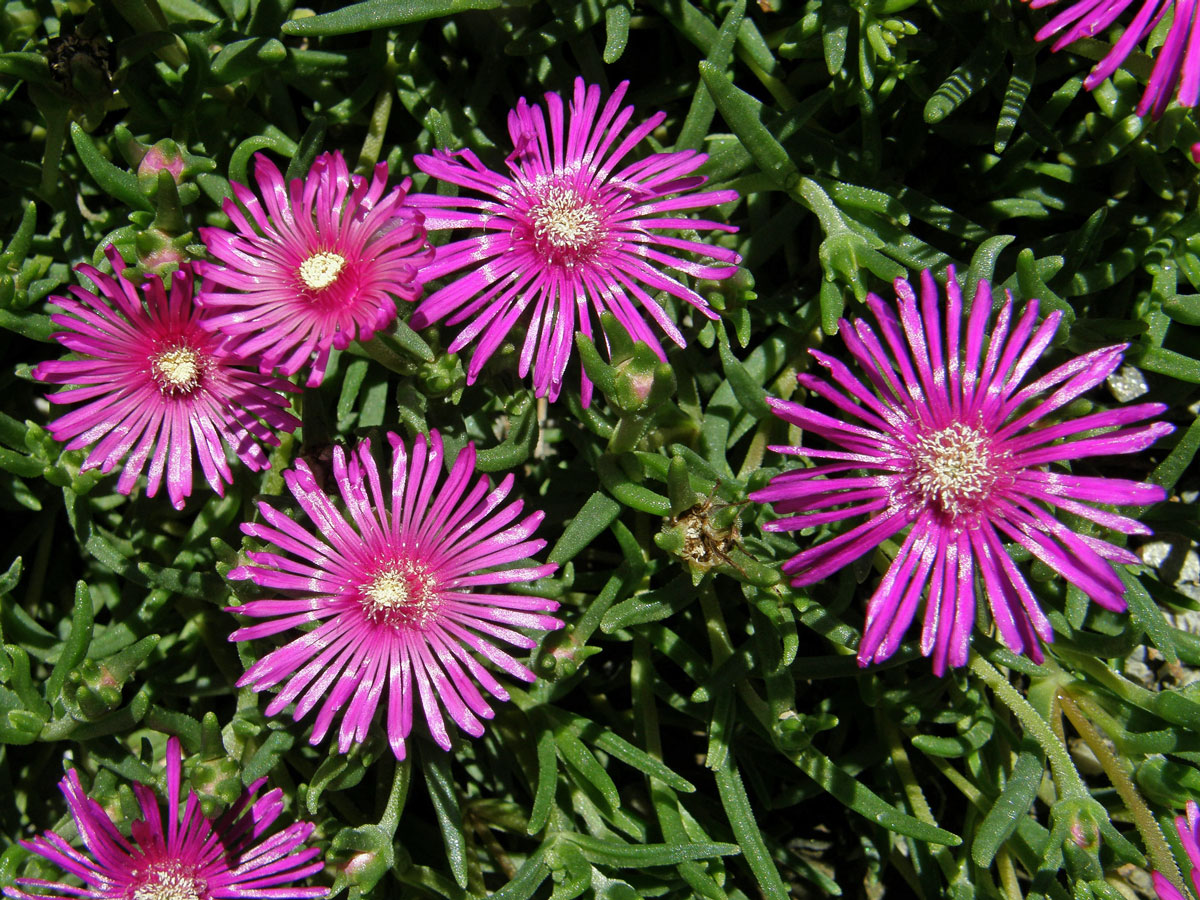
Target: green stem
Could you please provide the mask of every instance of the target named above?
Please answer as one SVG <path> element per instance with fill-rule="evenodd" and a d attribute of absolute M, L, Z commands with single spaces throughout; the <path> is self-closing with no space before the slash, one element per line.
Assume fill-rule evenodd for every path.
<path fill-rule="evenodd" d="M 1187 892 L 1176 864 L 1159 825 L 1114 753 L 1111 742 L 1095 726 L 1085 713 L 1085 709 L 1095 719 L 1094 702 L 1084 696 L 1071 695 L 1060 688 L 1058 697 L 1062 711 L 1093 753 L 1133 817 L 1135 825 L 1142 838 L 1154 868 L 1164 875 L 1186 896 Z"/>
<path fill-rule="evenodd" d="M 1015 869 L 1011 856 L 1006 848 L 1002 847 L 997 853 L 995 861 L 1000 877 L 1002 890 L 1006 900 L 1023 900 Z"/>
<path fill-rule="evenodd" d="M 1047 721 L 1041 717 L 1035 709 L 1007 680 L 999 671 L 973 651 L 968 664 L 971 671 L 992 689 L 994 695 L 1005 704 L 1021 724 L 1027 734 L 1039 744 L 1047 756 L 1055 784 L 1061 797 L 1091 802 L 1091 795 L 1074 766 L 1064 744 L 1056 735 Z"/>
<path fill-rule="evenodd" d="M 900 731 L 877 710 L 877 726 L 881 728 L 888 745 L 890 758 L 894 769 L 900 781 L 913 814 L 916 818 L 932 826 L 940 827 L 934 817 L 918 781 L 904 747 Z M 929 849 L 948 883 L 953 881 L 955 873 L 955 863 L 947 848 L 943 846 L 930 846 Z"/>

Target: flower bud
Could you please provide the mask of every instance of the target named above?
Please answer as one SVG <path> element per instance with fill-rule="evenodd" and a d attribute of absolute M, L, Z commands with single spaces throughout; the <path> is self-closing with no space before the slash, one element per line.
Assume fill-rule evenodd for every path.
<path fill-rule="evenodd" d="M 157 183 L 159 171 L 167 171 L 177 184 L 180 180 L 186 161 L 177 144 L 168 138 L 159 141 L 147 150 L 137 167 L 139 185 L 143 191 L 150 192 Z"/>

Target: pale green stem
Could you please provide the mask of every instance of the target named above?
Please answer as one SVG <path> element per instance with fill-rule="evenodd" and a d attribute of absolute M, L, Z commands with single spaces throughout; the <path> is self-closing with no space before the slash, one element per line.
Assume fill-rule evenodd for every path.
<path fill-rule="evenodd" d="M 1113 752 L 1112 744 L 1095 726 L 1080 707 L 1091 711 L 1092 701 L 1084 696 L 1073 697 L 1060 689 L 1058 696 L 1062 711 L 1093 753 L 1133 817 L 1135 825 L 1142 838 L 1151 862 L 1156 869 L 1187 895 L 1177 866 L 1158 823 Z"/>
<path fill-rule="evenodd" d="M 1027 734 L 1035 740 L 1046 754 L 1060 798 L 1067 798 L 1091 802 L 1091 795 L 1071 760 L 1065 745 L 1054 732 L 1050 725 L 1007 679 L 994 667 L 976 653 L 972 653 L 968 664 L 971 671 L 992 689 L 993 693 L 1016 717 Z"/>

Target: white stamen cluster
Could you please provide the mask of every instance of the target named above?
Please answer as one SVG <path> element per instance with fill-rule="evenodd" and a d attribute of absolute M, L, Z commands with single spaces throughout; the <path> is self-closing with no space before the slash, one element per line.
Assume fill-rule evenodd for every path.
<path fill-rule="evenodd" d="M 573 188 L 563 185 L 553 185 L 541 193 L 529 212 L 535 242 L 554 259 L 570 266 L 582 261 L 604 236 L 605 232 L 601 211 L 581 197 Z"/>
<path fill-rule="evenodd" d="M 131 900 L 208 900 L 207 887 L 193 873 L 176 863 L 160 863 L 146 873 L 144 882 L 137 886 L 131 896 Z"/>
<path fill-rule="evenodd" d="M 198 385 L 202 374 L 203 363 L 200 353 L 185 345 L 177 345 L 156 354 L 151 360 L 151 373 L 163 394 L 191 393 Z"/>
<path fill-rule="evenodd" d="M 336 282 L 346 263 L 345 257 L 333 252 L 325 251 L 314 254 L 303 261 L 299 267 L 299 275 L 304 284 L 312 291 L 319 292 Z"/>
<path fill-rule="evenodd" d="M 961 422 L 957 422 L 941 430 L 918 438 L 911 452 L 912 470 L 909 486 L 929 504 L 952 516 L 972 511 L 989 496 L 998 476 L 995 455 L 988 435 Z"/>
<path fill-rule="evenodd" d="M 393 562 L 378 570 L 372 580 L 360 587 L 362 602 L 368 618 L 374 623 L 422 628 L 436 615 L 440 604 L 440 597 L 436 588 L 436 580 L 425 566 L 413 560 L 404 559 Z"/>

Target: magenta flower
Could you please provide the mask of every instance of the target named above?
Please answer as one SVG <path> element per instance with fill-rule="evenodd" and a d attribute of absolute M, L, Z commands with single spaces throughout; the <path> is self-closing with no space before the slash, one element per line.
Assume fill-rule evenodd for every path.
<path fill-rule="evenodd" d="M 149 461 L 147 496 L 155 496 L 165 476 L 170 501 L 181 509 L 191 492 L 193 445 L 206 480 L 219 496 L 232 478 L 223 443 L 254 471 L 270 467 L 260 443 L 278 447 L 279 441 L 271 429 L 292 432 L 298 425 L 280 391 L 295 390 L 289 383 L 252 371 L 223 338 L 205 331 L 205 313 L 192 305 L 194 272 L 186 262 L 171 278 L 169 295 L 159 277 L 146 278 L 139 286 L 121 275 L 114 278 L 86 264 L 76 268 L 99 289 L 99 296 L 76 286 L 69 288 L 74 298 L 51 298 L 64 312 L 51 318 L 66 330 L 53 336 L 76 357 L 40 363 L 32 374 L 41 381 L 74 386 L 46 397 L 53 404 L 84 404 L 49 424 L 51 435 L 72 450 L 92 447 L 81 469 L 99 468 L 106 474 L 125 461 L 116 489 L 128 495 Z M 125 265 L 112 245 L 105 252 L 118 273 Z"/>
<path fill-rule="evenodd" d="M 278 169 L 262 154 L 255 155 L 255 171 L 262 199 L 237 182 L 230 187 L 250 218 L 229 198 L 223 208 L 238 230 L 234 233 L 208 226 L 199 232 L 215 263 L 200 263 L 205 280 L 197 302 L 215 311 L 205 326 L 231 336 L 242 354 L 261 355 L 262 371 L 293 375 L 311 360 L 308 386 L 321 384 L 332 348 L 345 349 L 354 339 L 365 340 L 392 323 L 397 316 L 396 298 L 413 301 L 421 294 L 416 271 L 432 258 L 420 213 L 403 204 L 411 180 L 406 179 L 385 196 L 387 164 L 377 164 L 371 181 L 350 173 L 340 152 L 319 155 L 307 177 L 286 185 Z"/>
<path fill-rule="evenodd" d="M 717 318 L 704 298 L 668 270 L 703 279 L 723 279 L 733 274 L 741 257 L 731 250 L 659 232 L 683 230 L 734 232 L 733 226 L 679 215 L 737 199 L 737 191 L 694 192 L 707 179 L 691 175 L 708 157 L 695 151 L 655 152 L 638 161 L 622 164 L 634 147 L 658 127 L 666 116 L 660 112 L 621 137 L 633 114 L 633 106 L 620 107 L 629 83 L 620 84 L 601 109 L 601 89 L 578 78 L 568 113 L 559 93 L 545 94 L 549 127 L 541 107 L 522 98 L 507 120 L 514 149 L 507 159 L 508 175 L 489 171 L 470 150 L 416 156 L 413 161 L 424 172 L 469 191 L 464 197 L 412 194 L 410 203 L 425 210 L 428 230 L 475 228 L 482 232 L 438 247 L 434 261 L 420 273 L 425 284 L 465 269 L 457 279 L 426 297 L 416 309 L 411 324 L 418 329 L 445 319 L 449 325 L 468 323 L 447 348 L 454 353 L 478 340 L 467 371 L 469 384 L 520 320 L 527 324 L 518 364 L 521 378 L 532 368 L 536 396 L 558 398 L 577 329 L 593 335 L 593 316 L 609 310 L 636 340 L 644 341 L 665 361 L 666 357 L 647 316 L 677 345 L 686 346 L 682 332 L 648 291 L 663 291 L 688 303 L 708 318 Z M 583 376 L 583 403 L 589 404 L 593 385 Z M 682 252 L 717 261 L 717 266 L 682 258 Z"/>
<path fill-rule="evenodd" d="M 775 447 L 775 451 L 827 462 L 778 475 L 752 499 L 771 503 L 785 517 L 763 525 L 769 531 L 794 531 L 863 516 L 866 521 L 794 556 L 782 566 L 796 587 L 815 583 L 908 529 L 869 604 L 857 659 L 862 667 L 893 655 L 925 595 L 925 617 L 920 646 L 938 674 L 966 662 L 980 586 L 1003 644 L 1041 661 L 1039 640 L 1052 641 L 1052 627 L 1005 546 L 1006 539 L 1025 549 L 1106 609 L 1124 610 L 1123 585 L 1110 563 L 1139 564 L 1132 552 L 1095 537 L 1075 533 L 1051 515 L 1055 507 L 1124 534 L 1150 534 L 1141 522 L 1089 504 L 1142 505 L 1165 499 L 1163 488 L 1135 481 L 1052 470 L 1049 464 L 1142 451 L 1173 428 L 1162 422 L 1126 427 L 1161 414 L 1164 405 L 1149 402 L 1063 421 L 1060 410 L 1117 369 L 1127 345 L 1108 347 L 1079 356 L 1031 382 L 1026 380 L 1053 338 L 1061 314 L 1053 312 L 1037 325 L 1038 301 L 1028 302 L 1015 322 L 1011 296 L 993 325 L 991 285 L 981 282 L 964 325 L 962 297 L 951 266 L 944 308 L 931 272 L 922 272 L 920 300 L 906 280 L 895 281 L 899 314 L 873 293 L 867 300 L 883 339 L 865 321 L 840 321 L 840 334 L 867 382 L 840 361 L 818 350 L 809 351 L 834 382 L 805 373 L 797 377 L 800 385 L 838 410 L 834 417 L 793 402 L 768 399 L 778 417 L 839 448 Z"/>
<path fill-rule="evenodd" d="M 301 821 L 262 839 L 283 810 L 282 790 L 275 788 L 257 800 L 255 796 L 267 779 L 257 779 L 221 817 L 212 821 L 202 814 L 196 794 L 190 790 L 180 815 L 181 759 L 179 739 L 168 740 L 166 761 L 167 799 L 165 828 L 158 801 L 150 788 L 134 782 L 133 789 L 143 817 L 131 825 L 131 839 L 123 835 L 100 804 L 87 796 L 74 769 L 59 783 L 86 851 L 79 851 L 52 830 L 21 844 L 83 881 L 85 887 L 24 877 L 16 882 L 27 890 L 5 887 L 4 894 L 17 898 L 87 897 L 108 900 L 296 900 L 326 896 L 325 888 L 299 887 L 296 883 L 322 870 L 319 848 L 304 846 L 315 826 Z"/>
<path fill-rule="evenodd" d="M 1145 116 L 1148 112 L 1155 120 L 1161 116 L 1176 89 L 1178 102 L 1185 107 L 1195 107 L 1200 96 L 1200 20 L 1197 0 L 1075 0 L 1036 33 L 1036 39 L 1043 40 L 1058 34 L 1052 49 L 1056 51 L 1082 38 L 1094 36 L 1110 26 L 1131 5 L 1141 3 L 1132 21 L 1127 25 L 1110 51 L 1091 71 L 1083 83 L 1091 91 L 1119 68 L 1140 41 L 1148 37 L 1164 16 L 1171 13 L 1172 20 L 1164 43 L 1157 52 L 1149 82 L 1137 109 L 1138 115 Z M 1031 8 L 1041 8 L 1055 4 L 1060 0 L 1032 0 Z"/>
<path fill-rule="evenodd" d="M 443 444 L 436 430 L 428 439 L 417 437 L 410 456 L 398 435 L 388 435 L 393 453 L 389 508 L 368 440 L 362 441 L 348 459 L 340 446 L 334 449 L 333 472 L 348 518 L 323 491 L 302 459 L 284 477 L 289 489 L 317 529 L 319 536 L 263 501 L 259 507 L 266 524 L 244 524 L 243 533 L 273 543 L 281 552 L 247 552 L 254 564 L 233 569 L 228 576 L 284 592 L 286 599 L 253 600 L 230 611 L 268 621 L 233 632 L 230 640 L 247 640 L 276 634 L 310 623 L 321 623 L 254 663 L 237 684 L 260 690 L 287 682 L 265 710 L 273 716 L 295 701 L 296 721 L 320 704 L 310 742 L 318 743 L 343 709 L 338 741 L 340 753 L 365 738 L 381 699 L 386 692 L 386 730 L 394 754 L 402 759 L 412 724 L 415 691 L 434 741 L 443 748 L 451 746 L 442 710 L 465 732 L 478 737 L 493 712 L 475 682 L 501 701 L 509 694 L 468 650 L 520 680 L 533 681 L 534 675 L 492 641 L 530 650 L 537 642 L 514 629 L 555 630 L 563 623 L 549 615 L 559 604 L 546 598 L 478 590 L 542 578 L 556 570 L 555 564 L 513 566 L 543 549 L 546 541 L 529 539 L 544 516 L 536 511 L 515 524 L 523 505 L 519 500 L 501 508 L 514 483 L 510 473 L 495 490 L 484 475 L 470 486 L 475 462 L 474 444 L 466 445 L 443 481 Z"/>
<path fill-rule="evenodd" d="M 1200 850 L 1200 807 L 1195 800 L 1188 799 L 1186 806 L 1186 814 L 1175 818 L 1177 833 L 1191 864 L 1190 879 L 1196 891 L 1200 893 Z M 1191 900 L 1181 892 L 1156 870 L 1152 875 L 1157 894 L 1160 900 Z"/>

